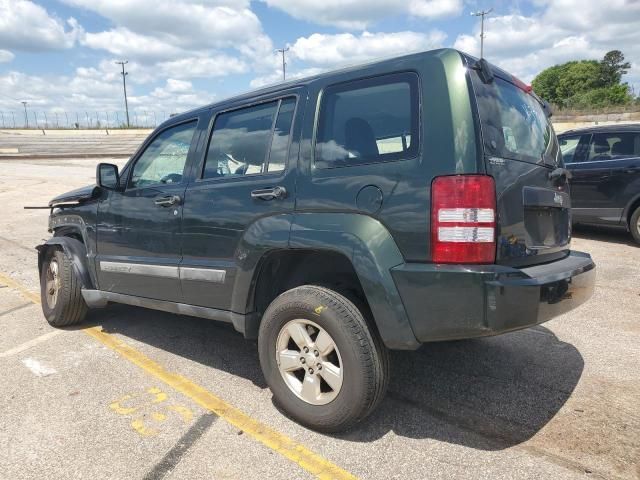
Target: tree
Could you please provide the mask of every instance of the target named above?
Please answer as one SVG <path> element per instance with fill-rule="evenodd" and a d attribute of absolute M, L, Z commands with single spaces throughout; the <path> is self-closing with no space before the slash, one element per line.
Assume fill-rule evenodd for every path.
<path fill-rule="evenodd" d="M 561 100 L 558 95 L 557 90 L 562 74 L 562 66 L 558 65 L 555 65 L 544 70 L 533 79 L 532 83 L 532 87 L 535 92 L 550 103 L 556 105 L 561 105 Z"/>
<path fill-rule="evenodd" d="M 550 67 L 539 73 L 532 82 L 532 86 L 535 92 L 549 102 L 561 108 L 598 108 L 613 105 L 623 105 L 633 102 L 633 96 L 627 84 L 621 82 L 622 77 L 630 67 L 629 63 L 624 61 L 624 55 L 618 50 L 614 50 L 607 53 L 601 61 L 593 60 L 572 61 Z"/>
<path fill-rule="evenodd" d="M 605 54 L 604 59 L 600 62 L 601 76 L 601 80 L 602 86 L 608 87 L 620 84 L 622 76 L 627 73 L 628 70 L 631 66 L 629 62 L 624 62 L 625 58 L 622 52 L 618 50 L 612 50 Z"/>

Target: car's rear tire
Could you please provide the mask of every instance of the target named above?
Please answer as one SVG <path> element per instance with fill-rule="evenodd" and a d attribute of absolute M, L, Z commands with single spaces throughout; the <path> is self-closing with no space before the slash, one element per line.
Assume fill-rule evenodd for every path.
<path fill-rule="evenodd" d="M 80 323 L 86 316 L 88 308 L 81 294 L 81 283 L 74 269 L 71 261 L 63 251 L 56 249 L 50 249 L 47 253 L 42 266 L 41 279 L 41 302 L 44 315 L 49 324 L 55 327 L 63 327 Z"/>
<path fill-rule="evenodd" d="M 265 378 L 273 394 L 275 402 L 292 418 L 306 427 L 323 432 L 334 432 L 346 430 L 369 415 L 382 399 L 386 390 L 389 374 L 388 353 L 374 329 L 370 328 L 360 310 L 346 297 L 327 288 L 309 285 L 295 288 L 280 295 L 269 305 L 262 319 L 258 341 L 260 361 Z"/>
<path fill-rule="evenodd" d="M 640 207 L 637 207 L 631 216 L 629 224 L 630 231 L 634 240 L 640 244 Z"/>

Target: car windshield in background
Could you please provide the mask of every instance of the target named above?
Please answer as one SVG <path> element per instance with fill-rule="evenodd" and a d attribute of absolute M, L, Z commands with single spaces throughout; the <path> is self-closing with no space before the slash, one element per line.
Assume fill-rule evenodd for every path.
<path fill-rule="evenodd" d="M 540 103 L 531 95 L 514 85 L 496 76 L 491 84 L 484 84 L 478 78 L 474 83 L 486 153 L 503 158 L 507 158 L 536 163 L 543 161 L 550 164 L 555 164 L 557 152 L 557 146 L 551 125 Z"/>

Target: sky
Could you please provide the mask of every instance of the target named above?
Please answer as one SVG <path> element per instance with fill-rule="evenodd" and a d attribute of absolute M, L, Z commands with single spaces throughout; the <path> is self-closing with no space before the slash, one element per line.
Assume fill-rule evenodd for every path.
<path fill-rule="evenodd" d="M 640 0 L 607 0 L 606 5 L 600 0 L 540 0 L 507 2 L 499 0 L 41 0 L 0 0 L 0 114 L 8 125 L 11 115 L 20 123 L 24 112 L 21 101 L 26 101 L 28 110 L 49 118 L 87 114 L 110 121 L 124 111 L 122 77 L 116 61 L 127 60 L 127 88 L 131 113 L 151 120 L 153 113 L 157 122 L 164 117 L 281 80 L 281 55 L 275 50 L 287 47 L 287 78 L 301 77 L 373 59 L 450 46 L 478 56 L 480 21 L 470 13 L 483 9 L 494 9 L 486 21 L 485 57 L 528 83 L 545 67 L 575 59 L 600 59 L 608 50 L 621 49 L 633 66 L 624 79 L 640 94 Z"/>

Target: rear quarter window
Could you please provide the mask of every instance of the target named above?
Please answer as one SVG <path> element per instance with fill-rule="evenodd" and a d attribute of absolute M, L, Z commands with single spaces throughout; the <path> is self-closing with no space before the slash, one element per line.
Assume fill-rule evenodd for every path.
<path fill-rule="evenodd" d="M 322 94 L 316 137 L 315 154 L 315 165 L 319 168 L 330 168 L 391 161 L 415 157 L 419 150 L 419 112 L 418 75 L 407 72 L 360 80 L 327 87 Z"/>

